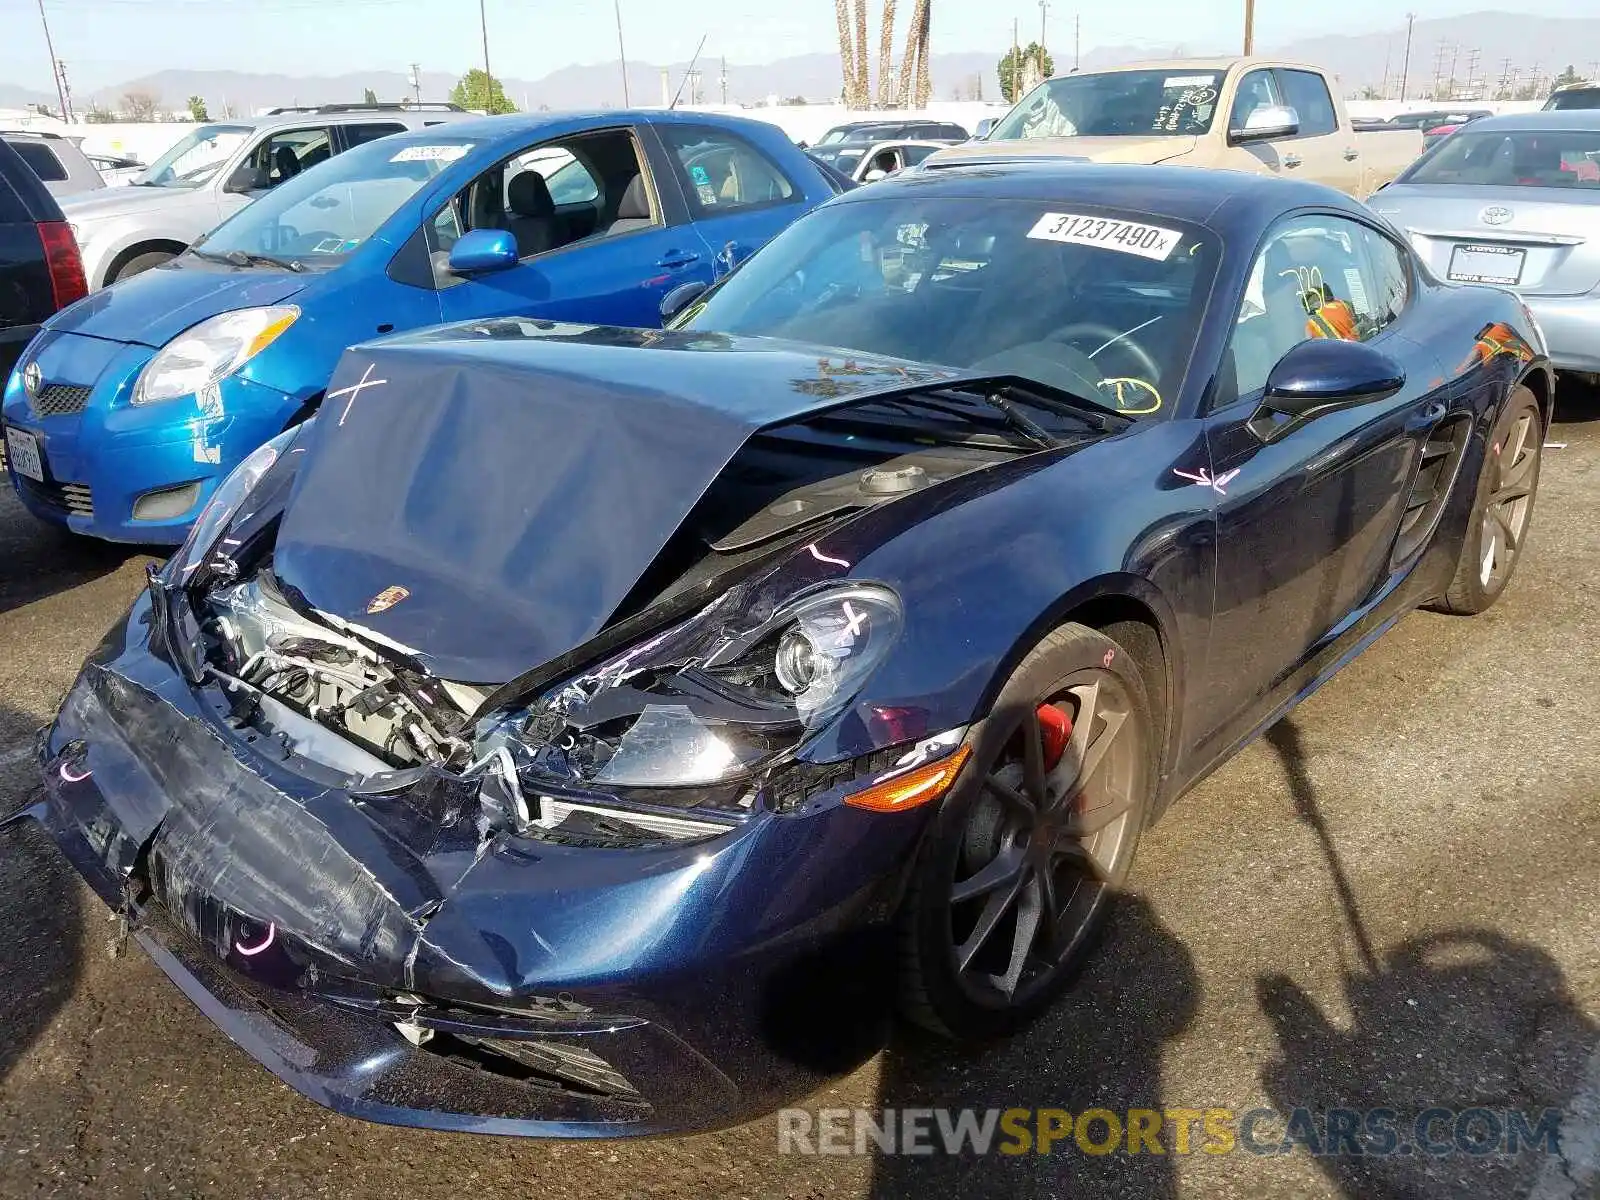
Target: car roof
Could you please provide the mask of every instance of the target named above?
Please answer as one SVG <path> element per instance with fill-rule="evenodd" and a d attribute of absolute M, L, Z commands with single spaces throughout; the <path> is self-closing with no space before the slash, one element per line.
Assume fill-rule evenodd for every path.
<path fill-rule="evenodd" d="M 408 108 L 394 107 L 352 108 L 307 108 L 249 117 L 233 118 L 212 118 L 200 124 L 214 126 L 247 127 L 258 131 L 294 125 L 368 123 L 396 120 L 414 121 L 421 120 L 456 123 L 477 118 L 478 114 L 441 108 Z"/>
<path fill-rule="evenodd" d="M 880 202 L 912 188 L 918 197 L 941 196 L 1035 201 L 1056 206 L 1077 205 L 1115 208 L 1209 226 L 1225 204 L 1229 207 L 1228 223 L 1271 220 L 1284 210 L 1304 206 L 1330 207 L 1348 211 L 1362 207 L 1340 192 L 1320 184 L 1228 170 L 1197 171 L 1186 167 L 1102 164 L 1055 159 L 1009 160 L 998 155 L 995 159 L 958 159 L 948 166 L 924 164 L 917 172 L 904 172 L 835 199 L 830 204 Z"/>
<path fill-rule="evenodd" d="M 1472 123 L 1473 132 L 1514 131 L 1531 131 L 1552 132 L 1566 130 L 1583 131 L 1600 130 L 1600 109 L 1571 109 L 1567 110 L 1547 110 L 1524 113 L 1506 114 L 1481 118 Z"/>
<path fill-rule="evenodd" d="M 581 110 L 547 111 L 490 116 L 473 115 L 464 120 L 457 116 L 450 121 L 449 135 L 488 139 L 515 136 L 536 136 L 542 131 L 553 127 L 592 124 L 606 126 L 641 124 L 695 124 L 752 131 L 759 130 L 783 136 L 781 129 L 771 123 L 727 114 L 690 110 L 632 109 L 593 109 Z M 437 126 L 390 135 L 386 142 L 397 144 L 420 142 L 441 133 Z"/>

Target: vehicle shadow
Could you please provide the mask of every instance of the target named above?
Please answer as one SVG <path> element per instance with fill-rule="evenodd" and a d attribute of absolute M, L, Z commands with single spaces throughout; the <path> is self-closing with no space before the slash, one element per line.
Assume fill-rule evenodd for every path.
<path fill-rule="evenodd" d="M 4 477 L 0 475 L 0 614 L 15 609 L 115 572 L 131 558 L 154 555 L 165 556 L 166 550 L 105 542 L 76 535 L 33 518 L 10 493 Z"/>
<path fill-rule="evenodd" d="M 83 908 L 83 891 L 73 871 L 41 828 L 35 822 L 25 821 L 0 829 L 0 1089 L 4 1086 L 14 1067 L 74 994 L 82 968 L 82 938 L 86 918 Z M 32 759 L 0 761 L 0 823 L 35 800 L 40 792 Z M 34 723 L 0 705 L 0 732 L 28 727 Z"/>
<path fill-rule="evenodd" d="M 1127 893 L 1117 900 L 1102 941 L 1073 987 L 1032 1026 L 1004 1042 L 964 1049 L 915 1033 L 898 1033 L 884 1054 L 878 1105 L 883 1109 L 927 1108 L 989 1110 L 1059 1108 L 1074 1114 L 1099 1107 L 1124 1116 L 1133 1108 L 1162 1110 L 1161 1048 L 1189 1025 L 1201 1001 L 1198 974 L 1187 948 L 1160 923 L 1147 901 Z M 947 1154 L 935 1127 L 933 1155 L 882 1154 L 874 1162 L 871 1195 L 882 1198 L 1064 1196 L 1128 1195 L 1160 1199 L 1177 1194 L 1170 1155 L 1091 1154 L 1080 1151 L 1069 1134 L 1048 1153 L 1001 1154 L 1002 1131 L 987 1154 Z M 1039 1126 L 1031 1114 L 1026 1126 L 1035 1133 Z"/>
<path fill-rule="evenodd" d="M 1583 382 L 1570 375 L 1563 375 L 1558 378 L 1553 424 L 1588 422 L 1600 419 L 1600 387 Z"/>
<path fill-rule="evenodd" d="M 1461 927 L 1411 937 L 1379 954 L 1374 950 L 1341 857 L 1324 821 L 1306 767 L 1299 729 L 1287 718 L 1265 735 L 1285 769 L 1296 814 L 1319 840 L 1357 953 L 1341 972 L 1348 1017 L 1329 1018 L 1303 988 L 1283 974 L 1257 979 L 1258 1000 L 1278 1036 L 1278 1054 L 1262 1071 L 1262 1083 L 1281 1118 L 1255 1140 L 1269 1143 L 1284 1133 L 1293 1108 L 1309 1108 L 1323 1136 L 1326 1109 L 1391 1110 L 1395 1152 L 1372 1153 L 1386 1138 L 1360 1138 L 1361 1154 L 1352 1153 L 1348 1142 L 1314 1161 L 1345 1196 L 1362 1199 L 1529 1195 L 1539 1181 L 1560 1173 L 1563 1164 L 1542 1145 L 1502 1154 L 1514 1111 L 1523 1113 L 1527 1128 L 1536 1131 L 1547 1108 L 1554 1129 L 1600 1042 L 1600 1030 L 1584 1015 L 1555 960 L 1541 948 L 1491 928 Z M 1416 1142 L 1418 1117 L 1431 1108 L 1450 1109 L 1422 1131 L 1444 1154 L 1402 1149 Z M 1489 1110 L 1458 1127 L 1455 1122 L 1461 1110 Z M 1587 1195 L 1581 1188 L 1551 1195 Z"/>

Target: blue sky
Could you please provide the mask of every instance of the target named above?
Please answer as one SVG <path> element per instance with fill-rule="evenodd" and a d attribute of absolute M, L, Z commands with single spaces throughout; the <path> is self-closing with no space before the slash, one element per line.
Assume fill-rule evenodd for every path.
<path fill-rule="evenodd" d="M 94 89 L 166 67 L 316 74 L 378 69 L 401 70 L 416 60 L 427 70 L 458 72 L 481 60 L 477 0 L 44 0 L 58 56 L 66 61 L 75 89 Z M 833 5 L 826 0 L 621 0 L 630 58 L 658 62 L 688 59 L 703 32 L 709 34 L 705 54 L 747 64 L 836 47 Z M 615 61 L 616 43 L 611 0 L 486 0 L 494 73 L 530 80 L 572 63 Z M 1083 5 L 1083 47 L 1144 42 L 1163 50 L 1175 43 L 1236 45 L 1242 28 L 1242 3 L 1217 4 L 1216 0 L 1121 0 L 1115 4 Z M 1268 46 L 1307 33 L 1366 32 L 1400 26 L 1405 5 L 1389 0 L 1341 0 L 1337 24 L 1329 6 L 1282 0 L 1257 0 L 1257 43 Z M 1013 15 L 1020 19 L 1025 38 L 1038 34 L 1038 0 L 933 0 L 934 51 L 1004 48 Z M 40 90 L 52 89 L 36 0 L 0 0 L 0 80 Z M 1495 6 L 1493 0 L 1418 0 L 1410 6 L 1424 19 Z M 1056 48 L 1070 46 L 1074 0 L 1053 0 L 1048 15 Z M 1528 0 L 1500 6 L 1543 15 L 1577 15 L 1572 0 Z M 913 0 L 900 0 L 903 25 Z M 876 45 L 875 18 L 883 0 L 871 0 Z"/>

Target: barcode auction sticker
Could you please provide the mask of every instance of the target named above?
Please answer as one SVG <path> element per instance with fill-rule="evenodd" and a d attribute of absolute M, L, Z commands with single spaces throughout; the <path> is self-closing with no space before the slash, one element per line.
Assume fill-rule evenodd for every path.
<path fill-rule="evenodd" d="M 1045 213 L 1028 234 L 1029 238 L 1098 247 L 1141 256 L 1164 262 L 1182 239 L 1180 231 L 1131 221 L 1075 214 Z"/>
<path fill-rule="evenodd" d="M 391 157 L 390 162 L 432 161 L 452 162 L 468 153 L 469 146 L 459 145 L 415 145 L 406 147 Z"/>

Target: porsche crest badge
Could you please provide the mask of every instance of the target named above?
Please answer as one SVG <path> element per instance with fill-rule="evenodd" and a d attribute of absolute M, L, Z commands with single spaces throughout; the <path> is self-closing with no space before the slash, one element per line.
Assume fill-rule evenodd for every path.
<path fill-rule="evenodd" d="M 406 599 L 411 595 L 409 589 L 401 586 L 392 586 L 375 595 L 366 607 L 367 614 L 374 615 L 387 611 Z"/>

